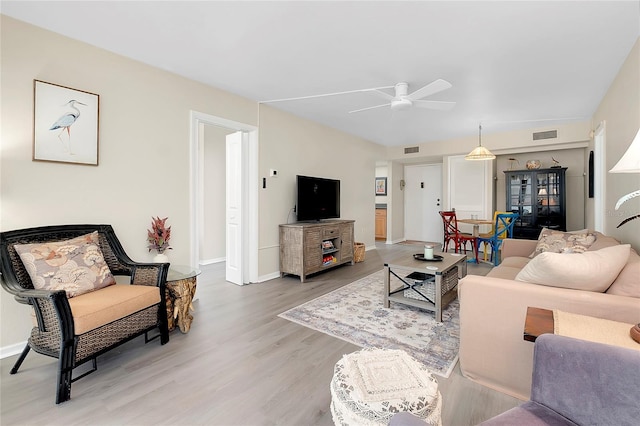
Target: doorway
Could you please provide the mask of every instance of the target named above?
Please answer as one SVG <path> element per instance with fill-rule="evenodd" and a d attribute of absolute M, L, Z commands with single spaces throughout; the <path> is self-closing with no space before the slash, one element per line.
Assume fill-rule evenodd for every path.
<path fill-rule="evenodd" d="M 257 127 L 202 113 L 190 111 L 190 232 L 191 250 L 190 261 L 192 266 L 199 267 L 201 258 L 200 251 L 200 244 L 204 227 L 204 154 L 204 141 L 202 137 L 201 126 L 206 125 L 215 126 L 242 133 L 246 135 L 246 144 L 243 149 L 234 152 L 241 157 L 234 163 L 239 170 L 234 170 L 234 174 L 243 177 L 240 188 L 244 202 L 240 219 L 242 234 L 237 240 L 237 248 L 238 255 L 234 266 L 241 269 L 240 280 L 237 279 L 238 275 L 227 277 L 228 281 L 241 285 L 257 281 L 258 273 L 258 186 L 258 148 Z M 232 191 L 237 191 L 226 182 L 224 191 L 220 192 L 220 199 L 226 199 L 226 194 Z M 226 223 L 227 229 L 230 224 Z"/>
<path fill-rule="evenodd" d="M 442 222 L 439 213 L 442 203 L 442 164 L 430 164 L 426 165 L 405 166 L 404 174 L 405 186 L 405 239 L 410 240 L 432 242 L 438 242 L 442 240 Z"/>

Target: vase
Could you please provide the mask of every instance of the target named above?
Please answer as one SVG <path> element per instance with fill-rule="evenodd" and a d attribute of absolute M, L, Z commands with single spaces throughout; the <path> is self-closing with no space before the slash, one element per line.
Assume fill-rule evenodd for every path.
<path fill-rule="evenodd" d="M 528 160 L 526 163 L 526 168 L 530 170 L 533 170 L 541 168 L 541 162 L 538 160 Z"/>
<path fill-rule="evenodd" d="M 159 253 L 154 256 L 153 261 L 155 263 L 168 263 L 169 261 L 169 259 L 167 255 L 163 253 Z"/>

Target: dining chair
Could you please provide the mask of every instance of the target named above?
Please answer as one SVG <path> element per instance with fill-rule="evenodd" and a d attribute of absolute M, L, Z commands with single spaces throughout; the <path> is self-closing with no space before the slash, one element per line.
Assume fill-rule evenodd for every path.
<path fill-rule="evenodd" d="M 496 226 L 495 226 L 498 213 L 499 214 L 507 214 L 512 212 L 502 211 L 494 211 L 493 220 L 492 218 L 493 223 L 491 224 L 491 228 L 488 232 L 479 234 L 479 237 L 488 238 L 494 234 L 496 230 Z M 486 250 L 487 242 L 484 242 L 483 261 L 488 261 L 488 250 Z M 499 238 L 502 239 L 506 238 L 506 233 L 502 233 Z"/>
<path fill-rule="evenodd" d="M 460 232 L 458 227 L 455 209 L 451 211 L 438 211 L 443 220 L 444 231 L 443 234 L 443 251 L 446 252 L 448 251 L 449 242 L 453 242 L 455 253 L 459 253 L 462 249 L 466 255 L 467 252 L 467 243 L 471 243 L 476 263 L 479 263 L 478 258 L 478 250 L 477 237 L 467 233 Z"/>
<path fill-rule="evenodd" d="M 477 239 L 476 243 L 479 250 L 479 246 L 482 242 L 484 253 L 484 260 L 487 261 L 487 245 L 491 245 L 491 259 L 496 267 L 499 263 L 498 254 L 503 239 L 513 237 L 513 228 L 519 213 L 496 212 L 494 221 L 493 230 L 491 233 L 481 234 Z"/>

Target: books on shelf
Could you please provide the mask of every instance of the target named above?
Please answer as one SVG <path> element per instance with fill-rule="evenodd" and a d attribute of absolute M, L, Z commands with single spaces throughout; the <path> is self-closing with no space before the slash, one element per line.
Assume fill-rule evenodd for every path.
<path fill-rule="evenodd" d="M 323 266 L 331 265 L 332 264 L 337 262 L 337 258 L 334 256 L 330 254 L 328 255 L 324 255 L 323 258 Z"/>

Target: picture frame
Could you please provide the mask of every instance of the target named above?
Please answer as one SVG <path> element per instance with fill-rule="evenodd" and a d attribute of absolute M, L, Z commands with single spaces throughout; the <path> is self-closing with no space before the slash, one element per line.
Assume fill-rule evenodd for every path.
<path fill-rule="evenodd" d="M 69 163 L 74 164 L 98 166 L 99 160 L 99 95 L 93 93 L 34 79 L 33 153 L 32 160 L 37 161 Z"/>
<path fill-rule="evenodd" d="M 375 180 L 375 195 L 378 196 L 386 196 L 387 194 L 387 177 L 376 177 Z"/>

